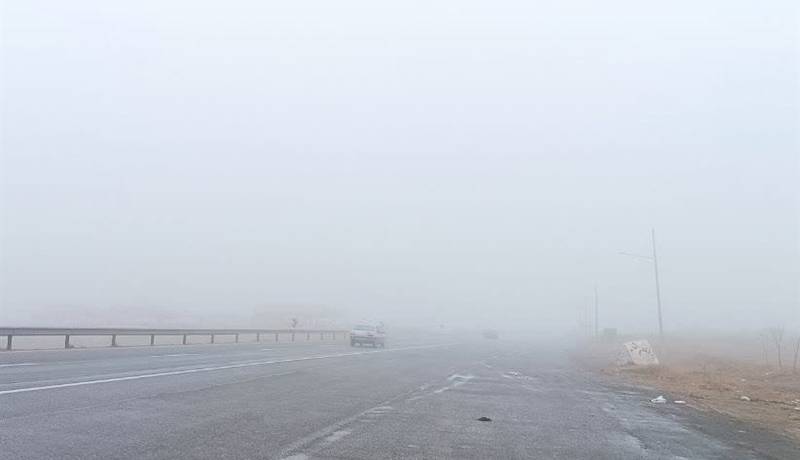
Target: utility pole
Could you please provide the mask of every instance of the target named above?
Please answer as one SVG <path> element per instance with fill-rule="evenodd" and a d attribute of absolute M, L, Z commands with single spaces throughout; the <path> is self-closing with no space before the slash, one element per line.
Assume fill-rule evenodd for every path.
<path fill-rule="evenodd" d="M 655 234 L 655 230 L 653 227 L 651 230 L 653 255 L 654 269 L 655 278 L 656 292 L 658 315 L 659 334 L 663 339 L 663 327 L 662 310 L 660 292 L 660 286 L 658 264 L 656 245 Z"/>
<path fill-rule="evenodd" d="M 599 301 L 597 285 L 595 283 L 594 292 L 595 296 L 594 297 L 594 332 L 595 338 L 599 338 Z"/>
<path fill-rule="evenodd" d="M 656 289 L 657 311 L 659 335 L 663 339 L 663 330 L 662 307 L 660 293 L 660 285 L 657 254 L 655 235 L 655 229 L 651 228 L 652 248 L 652 256 L 641 255 L 624 252 L 618 253 L 621 255 L 629 256 L 650 261 L 654 264 L 655 285 Z"/>

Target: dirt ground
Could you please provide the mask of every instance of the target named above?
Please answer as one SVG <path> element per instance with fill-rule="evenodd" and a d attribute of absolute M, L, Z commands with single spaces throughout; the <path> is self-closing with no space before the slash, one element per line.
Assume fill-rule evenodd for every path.
<path fill-rule="evenodd" d="M 668 337 L 663 340 L 649 338 L 661 365 L 645 368 L 637 368 L 617 365 L 617 359 L 622 349 L 622 340 L 611 342 L 590 342 L 585 344 L 575 358 L 596 371 L 619 378 L 626 382 L 655 388 L 654 393 L 663 392 L 670 397 L 670 405 L 675 400 L 684 400 L 686 404 L 702 410 L 714 411 L 779 432 L 800 441 L 800 369 L 793 373 L 794 348 L 796 337 L 788 333 L 782 348 L 783 367 L 778 369 L 776 347 L 771 343 L 766 346 L 758 334 L 736 336 Z"/>

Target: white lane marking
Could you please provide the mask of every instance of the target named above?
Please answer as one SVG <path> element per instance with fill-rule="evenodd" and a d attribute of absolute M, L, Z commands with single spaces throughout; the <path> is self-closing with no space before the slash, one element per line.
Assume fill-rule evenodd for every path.
<path fill-rule="evenodd" d="M 381 406 L 369 410 L 363 415 L 368 418 L 366 421 L 373 420 L 378 417 L 380 417 L 394 410 L 392 406 Z"/>
<path fill-rule="evenodd" d="M 41 386 L 45 383 L 63 381 L 69 378 L 63 378 L 59 379 L 38 380 L 28 381 L 21 381 L 5 383 L 0 383 L 0 388 L 11 387 L 28 384 L 34 384 Z M 99 379 L 105 377 L 113 375 L 121 375 L 118 373 L 113 373 L 109 374 L 102 374 L 86 376 L 79 376 L 83 378 Z M 299 372 L 295 370 L 287 372 L 267 375 L 267 377 L 288 375 Z M 154 369 L 140 370 L 140 372 L 148 372 L 155 373 L 164 370 L 164 368 L 159 369 Z M 248 382 L 246 380 L 239 382 Z"/>
<path fill-rule="evenodd" d="M 271 351 L 275 349 L 272 348 L 264 348 L 259 351 Z"/>
<path fill-rule="evenodd" d="M 468 382 L 476 376 L 472 375 L 467 375 L 453 374 L 446 379 L 452 384 L 436 390 L 432 393 L 440 394 L 451 389 L 453 389 Z"/>
<path fill-rule="evenodd" d="M 28 362 L 24 362 L 22 363 L 1 364 L 0 363 L 0 368 L 12 367 L 23 366 L 32 366 L 37 365 L 40 363 Z"/>
<path fill-rule="evenodd" d="M 324 445 L 324 439 L 339 431 L 345 431 L 344 428 L 359 421 L 370 423 L 374 421 L 364 419 L 374 410 L 391 407 L 390 404 L 400 400 L 407 399 L 413 392 L 404 392 L 391 398 L 376 406 L 354 415 L 340 420 L 315 432 L 296 440 L 285 447 L 276 457 L 282 460 L 303 460 L 308 459 L 308 455 L 302 452 L 294 454 L 299 450 L 304 449 L 314 449 L 313 444 L 323 440 Z M 440 346 L 447 346 L 453 344 L 437 345 Z M 395 349 L 385 350 L 390 351 Z"/>
<path fill-rule="evenodd" d="M 332 434 L 328 436 L 324 439 L 324 443 L 328 444 L 336 442 L 343 438 L 351 433 L 351 431 L 347 430 L 339 430 L 332 433 Z"/>
<path fill-rule="evenodd" d="M 155 355 L 153 355 L 149 356 L 152 358 L 171 357 L 196 356 L 198 356 L 201 354 L 197 353 L 178 353 L 176 354 Z"/>
<path fill-rule="evenodd" d="M 121 377 L 93 380 L 15 389 L 0 391 L 0 396 L 10 394 L 38 391 L 98 384 L 161 377 L 206 372 L 229 369 L 250 367 L 294 362 L 334 358 L 377 353 L 385 353 L 397 351 L 443 347 L 451 344 L 418 346 L 378 350 L 322 355 L 264 361 L 249 362 L 210 367 L 197 368 Z"/>
<path fill-rule="evenodd" d="M 372 412 L 385 412 L 394 410 L 395 409 L 391 406 L 378 406 L 380 407 L 376 407 L 370 410 Z"/>

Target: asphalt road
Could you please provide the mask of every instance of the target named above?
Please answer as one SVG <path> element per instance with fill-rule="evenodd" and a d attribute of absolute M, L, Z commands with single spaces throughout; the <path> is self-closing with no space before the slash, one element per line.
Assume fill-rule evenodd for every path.
<path fill-rule="evenodd" d="M 786 439 L 721 417 L 701 414 L 687 406 L 649 403 L 654 391 L 619 386 L 574 367 L 563 348 L 538 344 L 498 341 L 463 343 L 394 340 L 387 349 L 353 348 L 340 343 L 206 345 L 0 353 L 0 458 L 5 459 L 347 459 L 422 458 L 489 459 L 523 458 L 604 459 L 799 459 L 800 449 Z"/>

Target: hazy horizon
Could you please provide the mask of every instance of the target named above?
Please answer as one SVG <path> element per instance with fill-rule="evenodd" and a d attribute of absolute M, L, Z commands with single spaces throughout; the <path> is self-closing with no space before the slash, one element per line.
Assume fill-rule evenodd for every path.
<path fill-rule="evenodd" d="M 581 312 L 592 306 L 595 285 L 600 293 L 601 327 L 655 331 L 655 292 L 652 263 L 618 254 L 651 252 L 650 230 L 656 228 L 665 328 L 735 330 L 775 326 L 800 327 L 800 92 L 798 88 L 798 9 L 794 2 L 678 1 L 656 7 L 635 2 L 455 2 L 252 2 L 104 2 L 4 1 L 2 15 L 2 125 L 0 203 L 0 325 L 90 325 L 252 323 L 259 314 L 337 319 L 378 318 L 389 324 L 574 331 Z"/>

